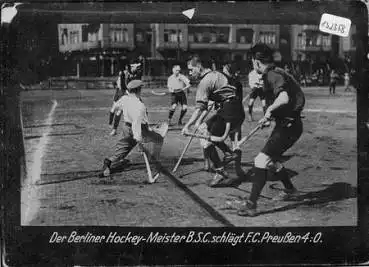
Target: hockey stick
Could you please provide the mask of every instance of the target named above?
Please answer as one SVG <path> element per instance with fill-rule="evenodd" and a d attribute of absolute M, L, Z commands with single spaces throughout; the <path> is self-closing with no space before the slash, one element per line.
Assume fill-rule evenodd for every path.
<path fill-rule="evenodd" d="M 172 173 L 176 172 L 184 156 L 194 137 L 192 135 L 185 147 L 181 154 L 181 155 L 172 171 Z M 206 118 L 213 108 L 214 106 L 214 104 L 212 104 L 203 118 L 203 121 Z M 200 125 L 195 129 L 194 133 L 196 133 L 198 130 L 200 126 Z"/>
<path fill-rule="evenodd" d="M 237 143 L 237 147 L 239 147 L 253 136 L 256 132 L 262 128 L 262 124 L 258 124 L 248 135 L 244 137 Z"/>
<path fill-rule="evenodd" d="M 190 133 L 186 133 L 183 135 L 188 136 L 189 136 L 202 139 L 209 140 L 210 138 L 209 136 L 201 135 L 202 134 Z"/>
<path fill-rule="evenodd" d="M 184 156 L 184 155 L 189 147 L 194 137 L 192 135 L 191 137 L 183 150 L 175 166 L 172 171 L 172 173 L 175 173 L 177 170 Z M 211 111 L 213 109 L 214 105 L 215 104 L 212 104 L 205 115 L 204 115 L 203 119 L 205 119 Z M 158 173 L 154 176 L 154 180 L 155 180 L 159 177 L 160 173 Z M 195 130 L 194 134 L 195 133 L 196 133 L 199 127 L 199 125 Z"/>
<path fill-rule="evenodd" d="M 145 163 L 148 176 L 148 182 L 151 184 L 155 182 L 156 180 L 152 175 L 152 173 L 149 161 L 147 156 L 146 151 L 142 151 L 142 154 L 144 158 Z"/>
<path fill-rule="evenodd" d="M 151 90 L 151 92 L 153 95 L 160 96 L 164 96 L 168 93 L 164 92 L 156 92 L 153 90 Z"/>

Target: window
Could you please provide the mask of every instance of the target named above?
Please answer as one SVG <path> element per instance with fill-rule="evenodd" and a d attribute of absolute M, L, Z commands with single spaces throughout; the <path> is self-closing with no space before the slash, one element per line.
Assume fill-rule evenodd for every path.
<path fill-rule="evenodd" d="M 82 25 L 82 42 L 87 42 L 88 40 L 88 25 Z"/>
<path fill-rule="evenodd" d="M 200 27 L 189 27 L 189 40 L 190 42 L 203 43 L 228 43 L 229 33 L 229 27 L 214 27 L 202 26 Z"/>
<path fill-rule="evenodd" d="M 276 34 L 273 32 L 260 32 L 259 36 L 259 40 L 262 44 L 263 43 L 271 45 L 275 45 L 276 43 Z"/>
<path fill-rule="evenodd" d="M 65 27 L 62 32 L 61 39 L 61 45 L 66 45 L 68 40 L 68 31 Z"/>
<path fill-rule="evenodd" d="M 136 35 L 136 41 L 138 42 L 142 42 L 140 43 L 144 42 L 144 37 L 142 32 L 137 32 Z"/>
<path fill-rule="evenodd" d="M 77 44 L 79 41 L 79 32 L 77 31 L 71 31 L 70 34 L 70 43 L 73 44 Z"/>
<path fill-rule="evenodd" d="M 330 48 L 331 46 L 331 36 L 329 35 L 323 35 L 322 38 L 322 46 L 326 48 Z"/>
<path fill-rule="evenodd" d="M 170 30 L 166 29 L 168 30 L 164 30 L 164 42 L 176 43 L 179 42 L 177 41 L 182 42 L 183 38 L 183 35 L 181 30 Z"/>
<path fill-rule="evenodd" d="M 194 42 L 194 35 L 193 34 L 189 34 L 188 37 L 188 41 L 190 42 Z"/>
<path fill-rule="evenodd" d="M 351 48 L 356 47 L 356 34 L 352 34 L 350 40 L 350 44 Z"/>
<path fill-rule="evenodd" d="M 246 44 L 251 44 L 253 41 L 254 31 L 251 29 L 238 29 L 236 33 L 236 37 L 237 43 Z"/>
<path fill-rule="evenodd" d="M 97 33 L 88 33 L 88 40 L 89 42 L 93 42 L 97 41 Z"/>
<path fill-rule="evenodd" d="M 169 37 L 169 42 L 177 42 L 177 32 L 174 30 L 170 30 Z"/>
<path fill-rule="evenodd" d="M 211 32 L 210 35 L 210 43 L 216 43 L 217 41 L 217 36 L 216 32 Z"/>

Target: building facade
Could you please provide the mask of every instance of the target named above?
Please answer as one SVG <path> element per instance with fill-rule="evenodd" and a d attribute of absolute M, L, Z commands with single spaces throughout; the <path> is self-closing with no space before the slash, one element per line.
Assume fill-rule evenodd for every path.
<path fill-rule="evenodd" d="M 128 58 L 135 58 L 140 55 L 145 58 L 144 71 L 145 75 L 156 75 L 167 74 L 168 68 L 174 62 L 182 62 L 191 53 L 198 53 L 204 58 L 219 62 L 231 60 L 236 62 L 242 70 L 249 68 L 249 50 L 255 43 L 265 43 L 280 53 L 282 61 L 311 61 L 324 63 L 333 57 L 342 57 L 351 54 L 355 51 L 355 31 L 351 30 L 350 37 L 344 38 L 335 38 L 318 30 L 318 26 L 310 25 L 263 25 L 241 24 L 99 24 L 95 25 L 87 24 L 58 24 L 59 48 L 60 52 L 65 53 L 67 60 L 71 61 L 76 75 L 89 76 L 89 75 L 106 76 L 116 75 L 119 70 L 126 64 Z"/>

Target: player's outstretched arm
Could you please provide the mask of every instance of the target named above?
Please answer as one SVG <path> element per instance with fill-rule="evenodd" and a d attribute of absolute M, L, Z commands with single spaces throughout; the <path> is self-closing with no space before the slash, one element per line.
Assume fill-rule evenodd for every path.
<path fill-rule="evenodd" d="M 216 136 L 211 136 L 210 139 L 212 142 L 223 142 L 228 136 L 230 131 L 230 127 L 231 125 L 228 121 L 226 124 L 226 128 L 224 133 L 223 136 L 220 137 Z"/>

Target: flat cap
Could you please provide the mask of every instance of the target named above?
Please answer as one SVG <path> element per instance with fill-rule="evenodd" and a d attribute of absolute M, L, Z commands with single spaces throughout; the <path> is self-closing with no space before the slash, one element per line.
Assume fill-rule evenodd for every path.
<path fill-rule="evenodd" d="M 132 80 L 132 81 L 128 83 L 127 88 L 128 90 L 132 90 L 140 87 L 143 86 L 143 82 L 140 80 Z"/>

